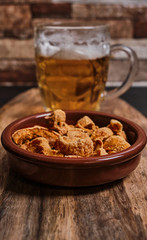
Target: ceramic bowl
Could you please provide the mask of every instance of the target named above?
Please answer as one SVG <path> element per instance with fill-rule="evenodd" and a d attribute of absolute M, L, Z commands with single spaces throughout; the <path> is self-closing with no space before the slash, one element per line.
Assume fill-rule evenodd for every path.
<path fill-rule="evenodd" d="M 73 158 L 57 157 L 47 156 L 26 151 L 17 146 L 13 141 L 11 136 L 16 130 L 37 125 L 45 126 L 45 122 L 44 117 L 49 115 L 52 113 L 41 113 L 29 116 L 16 120 L 4 129 L 1 137 L 3 146 L 7 152 L 10 165 L 14 170 L 28 179 L 42 183 L 51 185 L 71 187 L 91 186 L 108 183 L 125 177 L 136 168 L 139 163 L 141 155 L 141 152 L 145 146 L 146 142 L 146 135 L 142 128 L 135 123 L 122 117 L 110 114 L 98 112 L 74 111 L 66 111 L 67 123 L 74 124 L 82 117 L 86 115 L 90 117 L 98 126 L 107 126 L 111 118 L 119 120 L 122 123 L 131 146 L 127 149 L 117 153 L 98 157 Z"/>

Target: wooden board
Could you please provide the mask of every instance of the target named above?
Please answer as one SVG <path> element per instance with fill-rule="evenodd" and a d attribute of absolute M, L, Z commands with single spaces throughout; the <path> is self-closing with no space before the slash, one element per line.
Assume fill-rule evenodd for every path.
<path fill-rule="evenodd" d="M 63 240 L 97 240 L 101 239 L 110 240 L 143 240 L 147 239 L 147 148 L 143 150 L 141 161 L 137 169 L 124 179 L 113 183 L 100 186 L 74 189 L 75 188 L 62 188 L 43 185 L 31 182 L 14 173 L 9 167 L 6 152 L 0 143 L 0 240 L 44 240 L 48 239 Z M 11 122 L 16 119 L 34 113 L 44 111 L 38 89 L 32 89 L 18 96 L 2 108 L 0 110 L 0 134 L 5 127 Z M 140 113 L 124 101 L 118 99 L 113 102 L 109 102 L 102 105 L 102 111 L 112 112 L 112 113 L 123 116 L 136 122 L 147 132 L 147 119 Z"/>

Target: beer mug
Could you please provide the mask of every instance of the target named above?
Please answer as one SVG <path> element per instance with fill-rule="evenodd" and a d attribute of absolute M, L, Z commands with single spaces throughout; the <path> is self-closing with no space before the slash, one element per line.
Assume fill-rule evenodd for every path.
<path fill-rule="evenodd" d="M 138 63 L 136 55 L 134 51 L 128 47 L 120 44 L 110 46 L 110 42 L 109 27 L 106 25 L 98 26 L 54 25 L 50 26 L 42 25 L 35 28 L 35 44 L 36 64 L 38 85 L 39 87 L 46 111 L 58 109 L 71 110 L 99 110 L 101 99 L 112 99 L 121 95 L 130 87 L 138 69 Z M 121 86 L 110 91 L 106 91 L 105 88 L 108 76 L 109 61 L 111 52 L 121 51 L 120 50 L 127 54 L 130 64 L 130 68 L 127 77 L 123 82 Z"/>

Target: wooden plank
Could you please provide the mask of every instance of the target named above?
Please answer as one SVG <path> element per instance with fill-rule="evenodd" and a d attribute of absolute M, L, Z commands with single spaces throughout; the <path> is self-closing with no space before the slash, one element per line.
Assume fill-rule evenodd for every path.
<path fill-rule="evenodd" d="M 48 239 L 75 240 L 83 240 L 88 239 L 93 240 L 97 239 L 120 240 L 142 240 L 147 239 L 147 165 L 146 159 L 147 155 L 147 147 L 143 152 L 141 161 L 137 169 L 124 179 L 106 185 L 84 188 L 61 188 L 38 184 L 27 180 L 16 174 L 9 168 L 5 151 L 0 144 L 0 239 L 7 240 L 44 240 Z M 17 97 L 0 109 L 0 133 L 9 123 L 18 118 L 34 113 L 44 111 L 38 89 L 31 89 Z M 123 116 L 136 122 L 147 131 L 147 119 L 135 109 L 122 100 L 118 99 L 117 101 L 106 102 L 102 104 L 102 111 L 112 112 L 112 113 Z"/>

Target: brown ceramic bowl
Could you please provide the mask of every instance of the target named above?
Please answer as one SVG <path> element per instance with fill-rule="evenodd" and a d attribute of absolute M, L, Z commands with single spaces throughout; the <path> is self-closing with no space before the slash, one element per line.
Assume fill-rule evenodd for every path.
<path fill-rule="evenodd" d="M 13 142 L 11 136 L 16 130 L 37 125 L 45 126 L 45 122 L 44 117 L 51 114 L 49 113 L 42 113 L 29 116 L 17 120 L 6 127 L 2 134 L 2 143 L 7 152 L 10 165 L 14 170 L 30 180 L 52 185 L 71 187 L 89 186 L 102 184 L 114 181 L 122 178 L 126 176 L 136 168 L 139 163 L 141 155 L 141 152 L 145 146 L 146 142 L 146 135 L 141 127 L 135 123 L 121 117 L 107 113 L 78 111 L 66 111 L 67 123 L 74 124 L 82 117 L 86 115 L 90 117 L 98 126 L 105 126 L 109 124 L 110 119 L 118 119 L 123 125 L 124 129 L 127 134 L 131 147 L 118 153 L 108 155 L 99 157 L 75 158 L 55 157 L 32 153 L 22 149 Z"/>

